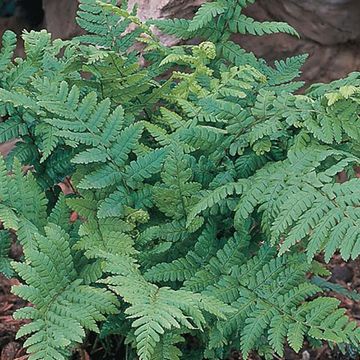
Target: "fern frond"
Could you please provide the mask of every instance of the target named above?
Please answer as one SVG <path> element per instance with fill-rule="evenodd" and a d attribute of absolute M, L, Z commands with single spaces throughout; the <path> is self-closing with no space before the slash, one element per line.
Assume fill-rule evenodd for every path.
<path fill-rule="evenodd" d="M 10 277 L 13 275 L 13 271 L 10 262 L 9 254 L 12 242 L 10 235 L 7 231 L 1 229 L 0 234 L 0 272 L 4 275 L 8 277 Z"/>
<path fill-rule="evenodd" d="M 204 27 L 206 25 L 215 17 L 225 12 L 226 10 L 226 5 L 225 1 L 215 1 L 202 4 L 196 13 L 194 17 L 190 23 L 188 29 L 188 31 L 192 32 Z"/>
<path fill-rule="evenodd" d="M 16 41 L 17 43 L 16 34 L 13 32 L 9 30 L 5 31 L 2 37 L 2 45 L 0 55 L 0 71 L 2 77 L 4 73 L 11 63 L 12 58 L 16 47 Z"/>
<path fill-rule="evenodd" d="M 309 55 L 305 54 L 303 55 L 299 55 L 291 57 L 284 60 L 275 61 L 275 69 L 269 71 L 269 84 L 274 85 L 283 84 L 291 81 L 300 76 L 301 72 L 300 70 Z"/>
<path fill-rule="evenodd" d="M 124 165 L 128 157 L 128 154 L 135 148 L 140 137 L 142 133 L 142 125 L 137 124 L 128 127 L 121 131 L 118 137 L 114 143 L 111 149 L 111 153 L 115 160 L 117 165 L 120 166 Z"/>
<path fill-rule="evenodd" d="M 66 202 L 66 198 L 65 195 L 61 194 L 58 199 L 56 203 L 48 217 L 48 222 L 52 223 L 60 227 L 64 230 L 70 230 L 70 225 L 71 227 L 70 220 L 69 222 L 71 212 Z"/>
<path fill-rule="evenodd" d="M 188 280 L 194 276 L 198 269 L 205 265 L 209 259 L 213 256 L 216 248 L 216 230 L 214 226 L 208 225 L 201 234 L 193 249 L 188 252 L 184 257 L 178 258 L 170 263 L 160 263 L 150 268 L 144 275 L 147 280 L 152 281 L 173 281 L 183 281 Z"/>
<path fill-rule="evenodd" d="M 18 229 L 18 219 L 24 217 L 38 226 L 43 226 L 46 220 L 47 200 L 42 190 L 31 172 L 24 175 L 21 165 L 18 161 L 15 162 L 13 168 L 13 173 L 10 175 L 6 175 L 7 172 L 4 160 L 1 157 L 0 164 L 0 173 L 3 180 L 0 189 L 0 213 L 1 211 L 0 220 L 3 221 L 6 228 Z"/>
<path fill-rule="evenodd" d="M 122 11 L 113 11 L 112 7 L 108 8 L 95 0 L 82 0 L 77 13 L 77 22 L 88 34 L 80 36 L 77 39 L 85 43 L 92 44 L 116 51 L 125 51 L 135 43 L 136 39 L 141 34 L 141 29 L 137 29 L 127 34 L 124 34 L 131 23 L 136 20 L 134 13 L 130 14 L 127 11 L 126 7 L 122 6 Z M 109 5 L 115 5 L 116 1 L 111 1 Z"/>
<path fill-rule="evenodd" d="M 13 292 L 19 296 L 33 303 L 34 307 L 21 309 L 13 315 L 17 318 L 33 319 L 31 323 L 23 326 L 19 331 L 17 336 L 31 335 L 24 343 L 30 355 L 29 359 L 65 359 L 70 347 L 80 342 L 85 335 L 84 329 L 98 331 L 96 322 L 104 319 L 104 314 L 116 312 L 116 299 L 111 293 L 101 289 L 81 284 L 81 280 L 77 278 L 73 259 L 70 250 L 69 238 L 64 231 L 54 224 L 50 224 L 45 228 L 46 236 L 35 234 L 36 248 L 24 252 L 30 264 L 20 263 L 14 263 L 15 269 L 28 285 L 21 285 L 13 287 Z"/>
<path fill-rule="evenodd" d="M 162 31 L 167 34 L 172 35 L 177 35 L 175 36 L 179 38 L 185 40 L 193 37 L 194 32 L 190 31 L 189 28 L 191 21 L 192 20 L 182 19 L 167 19 L 165 20 L 152 20 L 148 23 L 155 25 L 157 27 Z"/>
<path fill-rule="evenodd" d="M 258 342 L 257 339 L 261 336 L 267 337 L 270 345 L 280 356 L 283 352 L 286 336 L 291 347 L 297 352 L 301 348 L 305 334 L 316 339 L 349 343 L 353 340 L 350 329 L 353 323 L 344 315 L 344 311 L 338 308 L 339 303 L 336 299 L 321 297 L 314 300 L 306 300 L 321 289 L 307 282 L 305 275 L 309 267 L 299 263 L 296 255 L 292 257 L 268 258 L 260 256 L 251 260 L 250 264 L 237 268 L 229 275 L 224 275 L 215 287 L 209 286 L 207 291 L 214 293 L 223 300 L 230 302 L 237 310 L 226 322 L 219 322 L 218 328 L 224 336 L 228 337 L 230 333 L 240 333 L 241 339 L 241 348 L 245 359 Z M 336 323 L 335 319 L 339 320 L 337 324 L 337 335 L 330 329 Z M 329 321 L 323 321 L 330 316 Z"/>
<path fill-rule="evenodd" d="M 20 120 L 16 119 L 10 119 L 0 123 L 0 142 L 3 143 L 20 137 L 26 134 L 27 134 L 28 130 L 26 124 L 22 123 Z"/>
<path fill-rule="evenodd" d="M 166 333 L 162 338 L 160 343 L 156 346 L 152 360 L 180 360 L 182 353 L 179 348 L 174 345 L 176 344 L 184 342 L 184 338 L 182 336 L 175 333 Z"/>
<path fill-rule="evenodd" d="M 251 65 L 255 68 L 266 68 L 266 65 L 256 58 L 253 53 L 248 53 L 237 44 L 231 41 L 228 41 L 220 45 L 219 48 L 224 59 L 237 66 Z"/>
<path fill-rule="evenodd" d="M 129 10 L 127 1 L 80 0 L 78 22 L 88 33 L 71 40 L 54 40 L 45 30 L 23 32 L 25 57 L 12 60 L 16 36 L 6 31 L 0 53 L 0 142 L 16 139 L 17 143 L 5 159 L 0 158 L 0 259 L 0 269 L 9 274 L 9 247 L 15 240 L 24 248 L 24 259 L 13 265 L 26 284 L 14 287 L 14 292 L 34 305 L 18 311 L 15 316 L 30 320 L 17 335 L 25 337 L 30 359 L 67 359 L 89 331 L 96 332 L 103 321 L 101 342 L 112 334 L 123 337 L 129 357 L 143 360 L 191 358 L 225 359 L 231 349 L 238 348 L 246 359 L 252 351 L 268 358 L 283 356 L 285 342 L 296 351 L 300 351 L 305 339 L 311 344 L 325 341 L 342 348 L 359 347 L 360 330 L 333 298 L 319 296 L 322 290 L 337 289 L 311 279 L 311 275 L 327 275 L 321 264 L 311 260 L 323 251 L 327 262 L 337 250 L 344 260 L 360 256 L 358 168 L 360 149 L 359 145 L 360 73 L 354 73 L 343 79 L 327 84 L 315 84 L 300 94 L 295 92 L 304 84 L 296 80 L 306 56 L 297 56 L 268 65 L 230 40 L 233 33 L 260 35 L 282 32 L 298 35 L 291 26 L 280 22 L 260 22 L 244 15 L 244 8 L 256 0 L 216 0 L 204 2 L 192 19 L 141 21 L 137 16 L 137 6 Z M 196 45 L 163 46 L 149 25 L 155 25 L 162 31 L 184 39 L 201 39 Z M 71 185 L 71 194 L 62 195 L 59 184 L 65 180 Z M 196 350 L 188 346 L 189 336 L 197 342 Z"/>
<path fill-rule="evenodd" d="M 124 311 L 129 319 L 134 319 L 132 325 L 135 329 L 137 347 L 140 359 L 151 359 L 156 347 L 156 344 L 160 342 L 161 336 L 166 330 L 179 328 L 183 326 L 189 329 L 201 328 L 205 321 L 203 311 L 214 313 L 204 298 L 199 295 L 185 290 L 173 290 L 165 287 L 161 288 L 146 282 L 141 277 L 129 278 L 121 276 L 115 276 L 105 281 L 112 290 L 123 298 L 126 302 L 132 305 Z M 231 308 L 223 305 L 225 313 L 231 311 Z M 224 312 L 219 313 L 224 317 Z"/>
<path fill-rule="evenodd" d="M 248 33 L 252 35 L 259 35 L 279 33 L 285 33 L 299 37 L 299 35 L 295 29 L 288 24 L 283 22 L 270 22 L 266 21 L 262 22 L 255 21 L 255 20 L 242 14 L 235 19 L 229 20 L 229 28 L 231 32 L 244 34 Z"/>
<path fill-rule="evenodd" d="M 209 191 L 203 195 L 203 197 L 191 210 L 188 216 L 187 220 L 187 224 L 190 224 L 195 218 L 198 215 L 203 211 L 213 206 L 219 202 L 234 194 L 241 194 L 244 190 L 244 186 L 246 183 L 237 182 L 239 183 L 229 183 L 218 188 L 212 191 Z"/>
<path fill-rule="evenodd" d="M 236 233 L 233 238 L 230 239 L 223 248 L 218 250 L 209 260 L 209 264 L 199 270 L 189 279 L 184 283 L 185 287 L 193 291 L 203 291 L 216 282 L 221 274 L 231 272 L 232 267 L 242 262 L 243 257 L 242 252 L 247 243 L 247 238 L 240 238 L 239 234 Z M 229 302 L 226 296 L 220 300 Z"/>
<path fill-rule="evenodd" d="M 138 184 L 144 180 L 149 178 L 160 171 L 166 155 L 168 149 L 164 148 L 162 149 L 158 149 L 140 157 L 135 161 L 130 162 L 130 164 L 125 168 L 124 177 L 125 180 L 130 187 L 134 189 L 138 186 Z"/>
<path fill-rule="evenodd" d="M 280 166 L 276 165 L 271 165 L 259 172 L 254 177 L 260 181 L 252 181 L 247 193 L 243 196 L 238 205 L 237 214 L 245 218 L 258 206 L 263 215 L 266 222 L 270 222 L 271 226 L 267 227 L 273 244 L 277 243 L 282 238 L 280 249 L 281 254 L 301 240 L 307 240 L 307 250 L 309 261 L 317 253 L 324 250 L 327 262 L 338 248 L 345 259 L 355 258 L 360 254 L 357 239 L 356 224 L 358 220 L 358 213 L 355 207 L 358 200 L 358 179 L 353 179 L 343 184 L 331 183 L 331 179 L 339 170 L 330 168 L 317 175 L 313 172 L 327 157 L 336 156 L 346 158 L 348 154 L 323 150 L 312 151 L 308 149 L 299 153 L 295 153 Z M 296 179 L 288 170 L 303 172 L 305 177 Z M 274 202 L 274 194 L 277 194 L 277 200 Z M 345 237 L 346 241 L 341 240 Z M 273 172 L 274 168 L 278 169 Z"/>
<path fill-rule="evenodd" d="M 164 169 L 161 174 L 163 184 L 160 185 L 154 188 L 153 193 L 155 203 L 161 211 L 168 216 L 178 220 L 182 218 L 186 218 L 189 209 L 194 202 L 194 198 L 197 194 L 201 187 L 201 185 L 195 182 L 191 182 L 192 174 L 191 170 L 189 167 L 191 157 L 174 148 L 170 150 L 169 154 L 166 158 L 164 165 Z"/>

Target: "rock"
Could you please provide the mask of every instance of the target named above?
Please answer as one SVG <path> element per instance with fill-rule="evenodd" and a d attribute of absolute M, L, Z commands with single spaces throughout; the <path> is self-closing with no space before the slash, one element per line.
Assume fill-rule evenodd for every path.
<path fill-rule="evenodd" d="M 360 40 L 360 2 L 357 0 L 319 0 L 315 1 L 311 0 L 260 0 L 261 6 L 265 8 L 274 18 L 278 18 L 288 22 L 296 28 L 303 37 L 324 45 L 332 45 L 341 44 L 350 41 Z"/>
<path fill-rule="evenodd" d="M 196 10 L 204 1 L 204 0 L 142 0 L 129 0 L 129 6 L 132 7 L 136 2 L 139 6 L 139 15 L 141 19 L 158 18 L 172 18 L 176 17 L 187 18 L 191 18 Z"/>
<path fill-rule="evenodd" d="M 351 0 L 320 0 L 316 2 L 308 0 L 297 1 L 293 0 L 260 0 L 247 9 L 246 13 L 260 21 L 272 20 L 285 21 L 294 26 L 301 35 L 301 39 L 284 34 L 268 35 L 259 37 L 239 35 L 235 37 L 235 41 L 239 43 L 246 49 L 254 52 L 257 56 L 262 57 L 271 62 L 277 59 L 285 58 L 296 54 L 309 53 L 309 58 L 303 68 L 303 78 L 308 84 L 316 82 L 328 82 L 345 76 L 350 72 L 360 69 L 360 22 L 356 22 L 353 15 L 357 13 L 356 18 L 360 18 L 360 2 Z M 324 16 L 330 13 L 334 15 L 325 22 Z M 335 13 L 340 14 L 337 20 Z"/>
<path fill-rule="evenodd" d="M 44 27 L 52 34 L 53 38 L 57 38 L 68 39 L 83 33 L 82 29 L 78 26 L 75 20 L 77 9 L 79 4 L 77 0 L 43 0 L 43 7 L 45 15 L 44 20 Z"/>
<path fill-rule="evenodd" d="M 149 19 L 172 18 L 178 17 L 185 18 L 192 18 L 194 14 L 197 9 L 205 0 L 139 0 L 130 0 L 129 5 L 130 9 L 136 2 L 139 7 L 139 17 L 143 20 Z M 168 46 L 174 45 L 179 42 L 175 37 L 165 34 L 161 34 L 156 32 L 160 37 L 162 43 Z"/>

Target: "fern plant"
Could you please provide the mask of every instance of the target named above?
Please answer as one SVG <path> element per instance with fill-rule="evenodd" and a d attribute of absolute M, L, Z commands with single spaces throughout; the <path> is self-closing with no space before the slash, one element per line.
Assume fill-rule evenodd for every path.
<path fill-rule="evenodd" d="M 327 342 L 345 352 L 359 349 L 360 330 L 339 305 L 339 301 L 322 293 L 330 288 L 322 277 L 328 273 L 319 260 L 324 252 L 326 262 L 337 252 L 346 260 L 359 257 L 359 182 L 354 169 L 359 163 L 359 138 L 360 74 L 355 73 L 333 83 L 313 85 L 300 95 L 297 91 L 305 84 L 296 80 L 307 55 L 278 60 L 272 67 L 230 40 L 233 33 L 258 35 L 282 32 L 298 36 L 292 27 L 282 22 L 259 22 L 244 15 L 242 10 L 254 0 L 220 0 L 203 3 L 192 20 L 178 19 L 141 22 L 124 0 L 119 8 L 115 1 L 80 0 L 77 22 L 88 33 L 69 41 L 55 40 L 46 32 L 24 32 L 25 58 L 12 60 L 16 37 L 11 31 L 4 33 L 0 58 L 0 142 L 19 139 L 10 154 L 0 161 L 0 218 L 4 227 L 0 234 L 0 270 L 10 277 L 15 271 L 24 282 L 12 291 L 34 305 L 18 311 L 14 316 L 31 320 L 17 335 L 27 337 L 25 344 L 32 359 L 69 359 L 73 350 L 80 346 L 89 331 L 98 332 L 100 342 L 115 333 L 124 342 L 129 358 L 145 360 L 166 359 L 225 359 L 233 348 L 240 350 L 246 359 L 254 351 L 268 359 L 283 355 L 285 345 L 299 352 L 305 340 L 315 347 Z M 200 38 L 198 45 L 163 46 L 153 31 L 154 27 L 182 39 Z M 8 253 L 15 234 L 24 249 L 24 258 L 11 264 Z M 58 184 L 64 180 L 71 185 L 71 194 L 63 195 Z M 340 183 L 337 176 L 345 172 L 347 181 Z"/>

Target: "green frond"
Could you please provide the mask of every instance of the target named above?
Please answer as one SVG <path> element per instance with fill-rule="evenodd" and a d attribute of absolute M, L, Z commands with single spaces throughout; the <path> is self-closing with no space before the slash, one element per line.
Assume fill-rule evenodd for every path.
<path fill-rule="evenodd" d="M 318 175 L 314 172 L 326 158 L 333 156 L 346 159 L 348 154 L 333 152 L 325 150 L 313 151 L 309 150 L 298 153 L 293 153 L 292 157 L 280 164 L 271 164 L 256 174 L 250 186 L 238 204 L 236 218 L 240 216 L 246 218 L 258 207 L 259 212 L 263 215 L 265 229 L 269 232 L 273 244 L 280 243 L 280 255 L 302 240 L 306 240 L 307 254 L 310 261 L 318 252 L 325 251 L 327 262 L 338 248 L 344 259 L 355 258 L 360 254 L 360 249 L 357 239 L 356 223 L 358 219 L 358 212 L 355 207 L 358 199 L 358 179 L 353 179 L 343 184 L 333 183 L 332 177 L 340 170 L 337 166 L 334 172 L 331 167 Z M 294 175 L 302 172 L 303 176 Z M 299 172 L 295 171 L 297 165 Z M 277 199 L 273 201 L 276 193 Z"/>
<path fill-rule="evenodd" d="M 29 108 L 36 107 L 35 103 L 31 103 L 30 99 L 26 96 L 19 93 L 17 97 L 12 90 L 13 90 L 25 84 L 29 81 L 36 71 L 36 69 L 33 65 L 31 61 L 21 60 L 17 59 L 17 66 L 11 67 L 10 69 L 6 74 L 6 84 L 5 88 L 10 91 L 6 94 L 8 94 L 10 98 L 14 99 L 14 103 L 16 104 L 18 100 L 23 99 L 23 100 L 27 99 L 28 104 L 26 104 Z M 23 45 L 26 46 L 26 44 Z"/>
<path fill-rule="evenodd" d="M 317 276 L 312 277 L 312 282 L 317 286 L 318 286 L 323 289 L 328 291 L 332 291 L 347 297 L 348 298 L 355 301 L 359 301 L 360 299 L 360 295 L 357 291 L 353 290 L 351 291 L 349 290 L 345 287 L 337 283 L 333 283 L 322 278 L 323 277 Z"/>
<path fill-rule="evenodd" d="M 126 8 L 122 8 L 122 12 L 118 11 L 114 12 L 112 7 L 107 8 L 105 3 L 101 3 L 94 0 L 82 0 L 80 3 L 76 18 L 77 22 L 88 34 L 77 37 L 77 39 L 85 43 L 92 44 L 116 51 L 125 51 L 134 44 L 135 40 L 140 34 L 139 29 L 131 32 L 130 34 L 125 35 L 124 33 L 132 22 L 136 21 L 135 14 L 129 14 Z M 115 5 L 116 1 L 111 1 L 109 5 Z M 130 37 L 132 33 L 135 35 Z"/>
<path fill-rule="evenodd" d="M 76 155 L 72 160 L 73 163 L 78 164 L 88 164 L 93 162 L 98 163 L 102 163 L 106 162 L 107 158 L 107 154 L 103 150 L 96 148 L 92 148 L 87 150 L 86 150 Z"/>
<path fill-rule="evenodd" d="M 170 263 L 160 263 L 150 268 L 144 275 L 147 280 L 152 281 L 173 281 L 183 281 L 188 280 L 194 276 L 198 270 L 200 268 L 206 264 L 209 259 L 213 256 L 216 248 L 216 230 L 214 226 L 208 225 L 210 226 L 205 227 L 194 247 L 194 249 L 190 250 L 184 257 L 178 258 Z"/>
<path fill-rule="evenodd" d="M 10 170 L 15 160 L 19 161 L 22 165 L 35 164 L 39 164 L 39 155 L 38 148 L 34 144 L 18 141 L 10 151 L 7 155 L 6 160 L 7 166 Z"/>
<path fill-rule="evenodd" d="M 98 209 L 97 214 L 99 218 L 113 217 L 117 216 L 117 217 L 121 216 L 124 212 L 124 207 L 127 203 L 127 196 L 126 192 L 121 189 L 119 189 L 112 193 L 101 202 Z"/>
<path fill-rule="evenodd" d="M 299 35 L 295 29 L 288 24 L 283 22 L 276 22 L 270 21 L 259 22 L 242 14 L 235 19 L 229 20 L 229 28 L 231 32 L 238 33 L 255 35 L 259 35 L 279 33 L 284 33 L 292 35 L 299 37 Z"/>
<path fill-rule="evenodd" d="M 288 329 L 287 336 L 287 340 L 292 349 L 294 349 L 295 352 L 299 352 L 303 344 L 304 338 L 304 336 L 306 329 L 305 325 L 301 323 L 291 323 L 293 324 L 289 324 Z"/>
<path fill-rule="evenodd" d="M 192 32 L 204 27 L 206 25 L 215 17 L 225 12 L 227 8 L 225 1 L 215 1 L 213 2 L 209 2 L 202 4 L 196 13 L 189 25 L 188 31 Z"/>
<path fill-rule="evenodd" d="M 138 124 L 136 124 L 126 128 L 126 129 L 122 130 L 116 140 L 113 144 L 111 148 L 111 154 L 115 160 L 117 166 L 123 166 L 128 158 L 129 153 L 134 150 L 143 131 L 142 126 Z"/>
<path fill-rule="evenodd" d="M 183 129 L 179 132 L 179 136 L 181 140 L 192 147 L 196 149 L 209 149 L 214 148 L 222 142 L 223 138 L 224 132 L 214 127 L 208 126 L 198 126 L 187 129 Z"/>
<path fill-rule="evenodd" d="M 0 173 L 2 178 L 2 182 L 0 190 L 0 220 L 4 222 L 5 228 L 18 229 L 18 222 L 20 217 L 24 217 L 38 226 L 42 226 L 46 220 L 47 200 L 43 192 L 30 170 L 25 176 L 21 165 L 17 160 L 13 165 L 12 174 L 6 175 L 7 172 L 4 161 L 1 157 L 0 164 Z"/>
<path fill-rule="evenodd" d="M 116 168 L 110 165 L 104 164 L 104 165 L 84 176 L 80 182 L 78 186 L 81 189 L 102 189 L 115 184 L 120 177 L 120 175 Z"/>
<path fill-rule="evenodd" d="M 0 71 L 2 75 L 4 73 L 11 63 L 12 58 L 16 47 L 16 41 L 17 43 L 16 34 L 13 32 L 9 30 L 5 31 L 2 37 L 2 45 L 0 55 Z"/>
<path fill-rule="evenodd" d="M 13 275 L 13 271 L 10 262 L 9 254 L 12 242 L 10 235 L 7 231 L 1 229 L 0 234 L 0 273 L 8 277 L 10 277 Z"/>
<path fill-rule="evenodd" d="M 93 218 L 96 213 L 97 208 L 97 204 L 96 200 L 92 198 L 90 194 L 86 195 L 80 198 L 68 198 L 66 201 L 67 206 L 68 206 L 82 216 L 86 217 L 87 218 Z"/>
<path fill-rule="evenodd" d="M 191 159 L 190 155 L 186 155 L 177 149 L 173 148 L 170 151 L 164 162 L 164 168 L 161 174 L 162 183 L 155 187 L 154 186 L 153 195 L 156 206 L 164 213 L 168 216 L 178 220 L 187 216 L 189 209 L 195 201 L 198 192 L 201 188 L 201 184 L 191 181 L 192 177 L 192 172 L 189 167 Z"/>
<path fill-rule="evenodd" d="M 1 201 L 5 201 L 9 199 L 9 178 L 7 169 L 5 161 L 3 157 L 4 156 L 0 156 L 0 199 Z"/>
<path fill-rule="evenodd" d="M 185 341 L 182 336 L 175 333 L 165 333 L 162 338 L 160 343 L 156 345 L 156 346 L 152 360 L 180 360 L 182 353 L 179 348 L 174 345 L 181 343 Z"/>
<path fill-rule="evenodd" d="M 233 266 L 240 264 L 243 259 L 242 253 L 247 245 L 247 238 L 241 238 L 239 234 L 235 234 L 224 246 L 225 247 L 219 249 L 214 256 L 210 257 L 207 265 L 200 267 L 196 273 L 184 283 L 185 287 L 193 291 L 203 291 L 217 281 L 220 275 L 230 272 Z M 220 299 L 223 301 L 229 301 L 226 297 Z"/>
<path fill-rule="evenodd" d="M 271 111 L 272 107 L 272 104 L 275 99 L 275 94 L 271 91 L 264 90 L 260 90 L 258 95 L 257 96 L 256 101 L 252 110 L 253 115 L 259 118 L 265 119 L 269 117 L 272 113 Z"/>
<path fill-rule="evenodd" d="M 70 213 L 71 215 L 70 209 L 67 204 L 65 195 L 61 194 L 58 199 L 56 203 L 48 217 L 48 222 L 52 223 L 60 227 L 64 230 L 69 230 L 70 228 Z"/>
<path fill-rule="evenodd" d="M 255 173 L 255 171 L 261 169 L 267 162 L 267 158 L 263 155 L 258 155 L 252 151 L 249 152 L 244 154 L 236 160 L 235 164 L 235 168 L 238 176 L 240 178 L 247 178 Z"/>
<path fill-rule="evenodd" d="M 243 110 L 241 106 L 234 102 L 227 101 L 223 100 L 208 98 L 204 98 L 199 101 L 199 104 L 204 111 L 210 114 L 216 115 L 221 119 L 228 120 L 239 117 L 242 111 Z"/>
<path fill-rule="evenodd" d="M 36 128 L 35 133 L 37 137 L 41 139 L 41 143 L 39 144 L 39 148 L 42 153 L 42 156 L 40 162 L 45 162 L 57 146 L 59 143 L 59 138 L 58 138 L 56 129 L 46 124 L 39 124 Z"/>
<path fill-rule="evenodd" d="M 151 281 L 183 281 L 188 279 L 195 275 L 199 264 L 199 260 L 194 256 L 194 260 L 190 254 L 189 254 L 184 258 L 180 258 L 175 260 L 171 263 L 161 263 L 157 265 L 151 269 L 146 274 L 146 279 L 149 279 Z"/>
<path fill-rule="evenodd" d="M 212 191 L 207 191 L 196 205 L 193 207 L 188 215 L 187 224 L 190 224 L 195 218 L 198 215 L 205 210 L 210 208 L 221 201 L 234 194 L 241 194 L 244 190 L 242 189 L 246 186 L 246 182 L 243 183 L 239 182 L 237 183 L 228 183 L 219 187 Z"/>
<path fill-rule="evenodd" d="M 122 276 L 115 276 L 106 280 L 106 282 L 110 288 L 127 302 L 132 305 L 125 310 L 128 319 L 134 319 L 131 326 L 135 328 L 134 334 L 140 359 L 151 359 L 155 351 L 157 344 L 161 341 L 161 337 L 166 330 L 175 329 L 183 326 L 189 329 L 201 328 L 205 321 L 203 311 L 214 313 L 208 303 L 200 295 L 181 289 L 176 291 L 165 287 L 161 288 L 146 282 L 140 277 L 127 278 Z M 224 305 L 224 310 L 219 313 L 222 315 L 230 309 Z M 218 306 L 216 306 L 216 315 L 218 315 Z"/>
<path fill-rule="evenodd" d="M 238 66 L 250 65 L 256 68 L 266 67 L 264 63 L 257 59 L 253 53 L 248 53 L 237 44 L 231 41 L 227 41 L 219 45 L 219 47 L 221 54 L 226 60 L 235 65 Z"/>
<path fill-rule="evenodd" d="M 259 337 L 266 336 L 273 351 L 283 355 L 285 338 L 295 351 L 299 351 L 303 343 L 305 334 L 315 339 L 348 343 L 352 343 L 351 327 L 352 322 L 345 316 L 343 309 L 338 309 L 339 302 L 335 299 L 322 297 L 311 300 L 306 300 L 321 290 L 318 287 L 310 284 L 306 278 L 306 273 L 309 269 L 305 262 L 300 265 L 299 259 L 296 255 L 292 257 L 271 258 L 260 256 L 251 260 L 249 265 L 245 263 L 242 267 L 236 269 L 229 275 L 223 275 L 215 287 L 209 286 L 206 291 L 220 296 L 222 300 L 230 303 L 237 310 L 224 322 L 220 321 L 217 326 L 223 335 L 228 337 L 230 333 L 236 334 L 240 333 L 242 353 L 246 359 L 249 353 L 257 346 Z M 331 329 L 338 319 L 336 335 Z M 294 287 L 298 288 L 294 291 Z"/>
<path fill-rule="evenodd" d="M 13 292 L 34 304 L 34 307 L 21 310 L 13 315 L 17 318 L 24 318 L 26 309 L 30 312 L 25 318 L 33 319 L 31 323 L 23 326 L 19 331 L 17 336 L 31 335 L 24 343 L 30 355 L 29 359 L 66 359 L 66 355 L 69 349 L 77 343 L 81 342 L 85 334 L 85 329 L 98 331 L 96 322 L 104 319 L 104 314 L 116 312 L 116 299 L 109 291 L 81 284 L 81 280 L 77 277 L 70 249 L 69 238 L 63 230 L 54 224 L 50 224 L 45 228 L 46 236 L 35 234 L 36 248 L 26 251 L 25 256 L 29 263 L 14 263 L 14 268 L 27 284 L 13 287 Z"/>
<path fill-rule="evenodd" d="M 284 344 L 286 340 L 286 337 L 289 324 L 289 320 L 285 316 L 277 315 L 272 317 L 270 325 L 269 334 L 269 344 L 279 356 L 284 356 Z M 292 344 L 293 349 L 295 344 Z"/>
<path fill-rule="evenodd" d="M 20 137 L 24 135 L 28 132 L 26 124 L 20 121 L 19 119 L 13 118 L 14 119 L 9 119 L 0 123 L 0 142 L 3 143 Z"/>
<path fill-rule="evenodd" d="M 167 148 L 155 150 L 145 155 L 139 157 L 138 159 L 131 162 L 126 167 L 123 175 L 126 182 L 130 187 L 134 189 L 144 180 L 149 178 L 160 171 L 163 163 L 165 159 L 167 152 Z"/>
<path fill-rule="evenodd" d="M 189 28 L 191 21 L 186 19 L 167 19 L 165 20 L 152 20 L 148 23 L 153 24 L 157 27 L 163 32 L 170 35 L 177 35 L 175 36 L 179 38 L 185 40 L 193 37 L 194 32 L 190 31 Z"/>
<path fill-rule="evenodd" d="M 274 313 L 274 311 L 271 305 L 266 306 L 266 305 L 261 304 L 256 310 L 252 311 L 251 317 L 247 317 L 245 321 L 245 325 L 242 332 L 241 341 L 241 350 L 244 357 L 247 358 L 250 352 L 254 347 L 258 339 L 263 335 L 264 331 L 267 327 Z"/>
<path fill-rule="evenodd" d="M 300 76 L 301 72 L 301 68 L 304 64 L 308 57 L 308 54 L 299 55 L 283 60 L 275 61 L 274 68 L 269 71 L 269 84 L 273 85 L 277 85 L 292 81 L 296 78 Z"/>

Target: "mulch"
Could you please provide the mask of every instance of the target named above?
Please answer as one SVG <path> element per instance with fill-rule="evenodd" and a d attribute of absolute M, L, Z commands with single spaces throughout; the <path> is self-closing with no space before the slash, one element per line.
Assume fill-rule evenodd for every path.
<path fill-rule="evenodd" d="M 0 275 L 0 352 L 0 360 L 23 360 L 27 358 L 21 342 L 15 339 L 15 335 L 18 330 L 25 322 L 16 320 L 13 319 L 12 314 L 18 309 L 26 305 L 26 302 L 11 294 L 11 287 L 20 283 L 15 279 L 8 279 Z"/>

